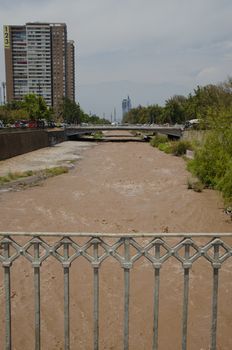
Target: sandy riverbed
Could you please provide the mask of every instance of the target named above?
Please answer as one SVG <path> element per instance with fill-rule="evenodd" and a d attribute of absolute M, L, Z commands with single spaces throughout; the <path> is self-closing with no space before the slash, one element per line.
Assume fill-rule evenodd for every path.
<path fill-rule="evenodd" d="M 93 232 L 116 232 L 121 233 L 140 232 L 232 232 L 232 224 L 229 218 L 223 211 L 223 204 L 219 194 L 209 190 L 197 193 L 187 189 L 187 179 L 189 175 L 185 169 L 185 163 L 182 159 L 162 153 L 145 143 L 102 143 L 84 150 L 74 169 L 68 173 L 45 181 L 38 186 L 17 192 L 0 193 L 0 210 L 1 214 L 0 231 L 48 231 Z M 101 314 L 100 332 L 101 338 L 101 349 L 122 350 L 122 294 L 123 279 L 122 270 L 112 261 L 102 267 L 100 286 Z M 180 350 L 181 336 L 182 271 L 179 263 L 171 259 L 161 270 L 161 287 L 160 350 Z M 146 260 L 142 259 L 132 272 L 131 281 L 132 288 L 131 303 L 131 350 L 151 349 L 152 335 L 152 310 L 153 270 Z M 71 313 L 72 317 L 71 338 L 72 349 L 91 350 L 92 308 L 92 271 L 87 262 L 81 260 L 79 264 L 75 261 L 71 270 Z M 56 261 L 45 262 L 42 268 L 42 339 L 43 349 L 63 349 L 62 322 L 62 268 Z M 31 350 L 33 346 L 33 323 L 31 299 L 33 295 L 32 272 L 28 263 L 18 260 L 12 269 L 13 279 L 12 289 L 16 293 L 12 295 L 14 338 L 14 350 Z M 209 344 L 211 277 L 210 265 L 203 261 L 194 266 L 191 276 L 190 325 L 189 336 L 191 343 L 190 350 L 208 350 Z M 232 322 L 231 312 L 227 305 L 231 305 L 232 285 L 232 264 L 229 259 L 222 271 L 221 280 L 219 318 L 220 322 L 218 338 L 220 350 L 230 350 L 232 346 L 231 328 Z M 78 143 L 67 143 L 67 148 L 73 153 L 78 153 Z M 34 156 L 37 151 L 30 154 L 31 160 L 39 160 Z M 12 160 L 0 162 L 0 168 L 4 168 L 4 162 L 15 162 Z M 4 297 L 1 285 L 0 298 Z M 21 162 L 17 164 L 22 167 Z"/>
<path fill-rule="evenodd" d="M 0 161 L 0 176 L 4 176 L 11 172 L 22 172 L 30 170 L 35 171 L 58 166 L 62 165 L 69 166 L 76 161 L 81 159 L 83 151 L 92 147 L 93 147 L 93 143 L 83 142 L 78 142 L 78 147 L 76 142 L 72 141 L 69 141 L 58 144 L 54 146 L 41 149 L 21 155 L 7 159 L 7 160 Z"/>

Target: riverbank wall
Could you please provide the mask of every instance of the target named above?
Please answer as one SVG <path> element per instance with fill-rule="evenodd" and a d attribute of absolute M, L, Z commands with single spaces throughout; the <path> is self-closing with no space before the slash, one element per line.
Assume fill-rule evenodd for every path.
<path fill-rule="evenodd" d="M 64 141 L 67 139 L 66 134 L 64 130 L 57 130 L 52 131 L 48 130 L 22 130 L 18 131 L 14 131 L 8 132 L 9 131 L 4 131 L 0 133 L 0 160 L 7 159 L 18 155 L 26 153 L 42 148 L 52 146 L 56 144 Z"/>
<path fill-rule="evenodd" d="M 196 141 L 200 143 L 200 144 L 204 143 L 208 132 L 205 130 L 185 130 L 182 135 L 182 139 L 185 140 L 192 141 Z"/>

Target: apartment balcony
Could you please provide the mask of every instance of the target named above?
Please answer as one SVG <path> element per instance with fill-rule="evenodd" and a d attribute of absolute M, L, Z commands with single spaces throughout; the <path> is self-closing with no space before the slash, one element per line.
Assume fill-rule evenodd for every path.
<path fill-rule="evenodd" d="M 0 234 L 0 261 L 3 268 L 0 273 L 0 307 L 1 311 L 0 334 L 0 350 L 13 350 L 92 349 L 157 350 L 188 350 L 230 350 L 232 346 L 231 328 L 232 324 L 232 234 L 193 234 L 108 234 L 64 233 L 20 233 L 8 232 Z"/>

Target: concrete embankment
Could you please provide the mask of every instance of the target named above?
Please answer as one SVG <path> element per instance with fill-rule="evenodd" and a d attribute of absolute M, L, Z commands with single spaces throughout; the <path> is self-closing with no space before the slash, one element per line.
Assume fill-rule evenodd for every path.
<path fill-rule="evenodd" d="M 10 132 L 6 131 L 0 133 L 0 160 L 7 159 L 18 155 L 26 153 L 42 148 L 55 145 L 56 144 L 62 142 L 66 140 L 66 135 L 64 130 L 57 130 L 52 131 L 44 130 L 22 130 Z"/>
<path fill-rule="evenodd" d="M 205 130 L 185 130 L 182 135 L 182 139 L 185 140 L 192 141 L 194 140 L 200 143 L 204 143 L 205 140 L 207 136 L 207 131 Z"/>

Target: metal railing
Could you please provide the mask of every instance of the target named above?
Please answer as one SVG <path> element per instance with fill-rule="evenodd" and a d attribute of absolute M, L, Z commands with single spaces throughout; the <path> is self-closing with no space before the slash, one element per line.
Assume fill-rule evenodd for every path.
<path fill-rule="evenodd" d="M 224 262 L 232 256 L 232 247 L 224 241 L 232 239 L 232 234 L 227 233 L 221 234 L 205 234 L 201 233 L 177 234 L 123 234 L 61 233 L 31 233 L 1 232 L 0 237 L 0 261 L 4 270 L 5 318 L 5 350 L 12 350 L 11 301 L 11 267 L 15 260 L 22 256 L 30 262 L 34 271 L 34 315 L 35 337 L 35 350 L 41 350 L 41 326 L 40 303 L 40 272 L 41 264 L 50 257 L 55 259 L 62 264 L 64 275 L 64 350 L 70 350 L 70 268 L 72 263 L 80 257 L 84 258 L 92 265 L 93 271 L 93 350 L 99 350 L 99 269 L 103 261 L 110 257 L 116 260 L 124 271 L 124 342 L 124 350 L 129 350 L 129 314 L 130 292 L 130 271 L 136 261 L 143 257 L 152 264 L 154 269 L 153 342 L 152 350 L 158 350 L 160 282 L 160 269 L 168 259 L 173 258 L 180 262 L 183 268 L 183 295 L 182 318 L 182 350 L 187 350 L 189 295 L 189 281 L 191 266 L 200 258 L 206 259 L 212 266 L 213 277 L 212 290 L 212 299 L 210 349 L 216 350 L 218 301 L 219 271 Z M 168 244 L 166 240 L 171 237 L 179 241 L 173 245 Z M 55 243 L 47 243 L 51 236 L 57 237 Z M 207 238 L 207 243 L 200 244 L 195 241 Z M 77 243 L 77 238 L 86 238 L 83 244 Z M 26 243 L 19 243 L 24 236 L 29 237 Z"/>

